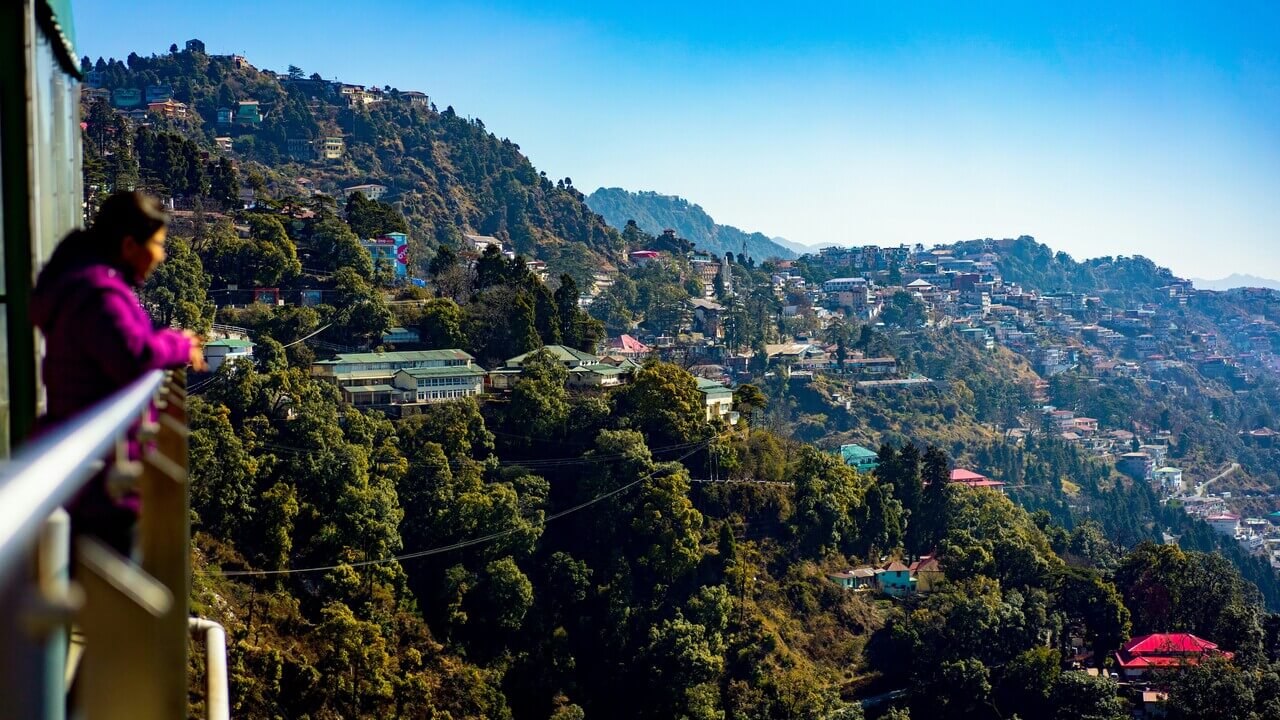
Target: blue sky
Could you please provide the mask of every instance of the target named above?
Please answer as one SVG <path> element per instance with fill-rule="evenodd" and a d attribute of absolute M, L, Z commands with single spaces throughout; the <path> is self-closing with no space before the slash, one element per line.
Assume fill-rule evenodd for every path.
<path fill-rule="evenodd" d="M 675 193 L 700 204 L 719 221 L 809 244 L 925 243 L 1027 234 L 1078 257 L 1142 253 L 1186 276 L 1215 277 L 1241 271 L 1280 279 L 1280 45 L 1280 3 L 933 3 L 844 2 L 838 3 L 499 2 L 445 3 L 393 1 L 375 3 L 99 0 L 75 3 L 80 52 L 94 57 L 165 51 L 169 43 L 199 36 L 212 52 L 243 52 L 259 67 L 282 70 L 289 64 L 345 81 L 420 90 L 518 143 L 539 168 L 588 192 L 601 185 Z"/>

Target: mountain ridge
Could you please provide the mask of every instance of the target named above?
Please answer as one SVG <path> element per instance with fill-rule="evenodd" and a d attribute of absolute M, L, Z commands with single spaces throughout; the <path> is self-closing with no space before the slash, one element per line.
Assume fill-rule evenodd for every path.
<path fill-rule="evenodd" d="M 628 220 L 634 220 L 641 230 L 659 236 L 665 229 L 673 229 L 681 236 L 695 243 L 697 247 L 721 255 L 726 252 L 741 253 L 762 260 L 771 257 L 793 259 L 798 255 L 793 249 L 759 232 L 747 232 L 733 226 L 717 223 L 702 207 L 679 196 L 662 194 L 655 191 L 629 191 L 619 187 L 606 188 L 601 187 L 586 197 L 585 202 L 591 210 L 601 215 L 614 228 L 624 228 Z"/>
<path fill-rule="evenodd" d="M 1189 278 L 1197 289 L 1212 290 L 1227 290 L 1245 287 L 1254 287 L 1280 290 L 1280 280 L 1276 280 L 1242 273 L 1233 273 L 1225 277 L 1214 280 L 1199 278 Z"/>

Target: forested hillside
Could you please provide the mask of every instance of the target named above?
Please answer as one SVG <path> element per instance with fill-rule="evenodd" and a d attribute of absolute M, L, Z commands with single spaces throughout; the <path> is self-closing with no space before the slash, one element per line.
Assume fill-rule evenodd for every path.
<path fill-rule="evenodd" d="M 793 259 L 797 254 L 760 232 L 749 233 L 729 225 L 718 224 L 698 205 L 676 196 L 664 195 L 652 191 L 630 192 L 621 188 L 601 188 L 586 197 L 586 202 L 594 211 L 601 214 L 613 227 L 622 228 L 632 219 L 644 232 L 659 236 L 665 229 L 674 229 L 678 235 L 695 243 L 697 248 L 719 256 L 729 252 L 736 255 L 742 253 L 761 261 L 771 258 Z"/>
<path fill-rule="evenodd" d="M 234 717 L 290 718 L 857 720 L 862 717 L 1124 719 L 1142 699 L 1141 689 L 1082 668 L 1115 668 L 1115 653 L 1131 635 L 1194 632 L 1234 655 L 1191 667 L 1168 684 L 1167 718 L 1195 718 L 1210 702 L 1242 717 L 1273 717 L 1280 701 L 1280 624 L 1274 573 L 1233 546 L 1105 466 L 1047 435 L 1009 443 L 1000 430 L 1019 422 L 1040 379 L 1022 356 L 970 342 L 908 292 L 894 292 L 875 321 L 817 317 L 802 291 L 775 288 L 777 265 L 735 247 L 722 265 L 692 255 L 689 235 L 608 228 L 567 180 L 552 182 L 480 123 L 382 90 L 376 103 L 347 104 L 332 83 L 261 72 L 234 59 L 175 49 L 165 55 L 99 63 L 107 89 L 170 84 L 195 117 L 134 121 L 92 97 L 84 112 L 87 209 L 109 191 L 142 186 L 176 201 L 166 261 L 141 294 L 156 321 L 208 331 L 215 316 L 255 343 L 253 353 L 191 383 L 191 493 L 195 541 L 193 609 L 227 626 Z M 482 394 L 436 402 L 357 406 L 351 393 L 388 391 L 323 380 L 316 361 L 350 349 L 399 350 L 386 334 L 394 326 L 419 333 L 415 348 L 466 353 L 492 374 Z M 1016 249 L 1007 271 L 1031 283 L 1147 294 L 1163 276 L 1135 259 L 1077 265 L 1032 243 Z M 627 382 L 583 386 L 581 356 L 624 332 L 671 341 L 665 357 L 595 369 Z M 1049 390 L 1057 401 L 1148 422 L 1153 388 L 1113 399 L 1066 373 Z M 398 280 L 359 243 L 364 237 L 408 231 L 418 286 Z M 916 386 L 856 387 L 845 363 L 884 355 Z M 836 367 L 807 375 L 775 352 L 801 334 L 829 347 Z M 852 568 L 900 575 L 934 563 L 934 576 L 901 592 L 852 586 Z M 626 266 L 584 306 L 579 289 L 626 248 L 655 248 L 658 258 Z M 1215 396 L 1167 419 L 1189 425 L 1197 414 L 1263 412 L 1250 398 Z M 289 159 L 301 140 L 342 133 L 347 151 L 335 161 Z M 702 373 L 735 359 L 747 360 L 733 388 L 711 382 L 718 397 L 732 396 L 732 413 L 713 406 Z M 261 123 L 218 128 L 217 109 L 252 98 L 268 108 Z M 1006 480 L 1008 494 L 951 482 L 952 469 L 977 468 Z M 858 471 L 836 452 L 847 441 L 873 446 L 879 466 Z M 461 237 L 490 232 L 516 252 L 468 247 Z M 333 193 L 358 182 L 386 186 L 383 199 Z M 1182 547 L 1155 544 L 1166 526 L 1182 533 Z M 526 257 L 544 258 L 553 270 L 545 282 Z"/>
<path fill-rule="evenodd" d="M 287 75 L 268 74 L 232 57 L 183 51 L 143 57 L 132 53 L 126 61 L 83 60 L 84 67 L 101 71 L 104 89 L 141 88 L 161 84 L 171 87 L 174 99 L 191 107 L 187 117 L 153 123 L 157 131 L 174 133 L 194 143 L 199 152 L 235 158 L 253 190 L 263 197 L 299 196 L 319 189 L 345 203 L 342 187 L 373 183 L 387 187 L 385 198 L 401 210 L 411 229 L 411 264 L 422 269 L 439 243 L 461 244 L 463 232 L 490 235 L 509 243 L 517 252 L 548 261 L 554 269 L 589 277 L 589 268 L 616 261 L 621 249 L 620 235 L 584 204 L 584 198 L 567 179 L 554 181 L 538 171 L 515 143 L 488 132 L 482 121 L 461 116 L 448 106 L 441 110 L 409 101 L 392 87 L 377 90 L 382 101 L 368 104 L 347 102 L 331 83 L 294 69 Z M 330 136 L 343 138 L 347 151 L 339 161 L 295 160 L 289 141 L 311 141 Z M 188 197 L 199 194 L 186 178 L 142 174 L 141 185 L 168 196 Z M 264 116 L 258 124 L 218 124 L 218 107 L 234 109 L 243 101 L 256 101 Z M 127 185 L 133 180 L 118 153 L 113 161 L 93 167 L 98 187 L 115 187 L 122 171 Z M 225 153 L 216 147 L 215 136 L 231 137 L 233 152 Z M 182 160 L 165 161 L 166 168 L 178 168 Z"/>

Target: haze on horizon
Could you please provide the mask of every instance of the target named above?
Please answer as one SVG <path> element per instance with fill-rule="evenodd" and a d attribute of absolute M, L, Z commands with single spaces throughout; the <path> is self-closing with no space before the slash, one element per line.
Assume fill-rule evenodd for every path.
<path fill-rule="evenodd" d="M 1026 234 L 1077 257 L 1143 254 L 1185 276 L 1215 278 L 1238 272 L 1280 279 L 1280 52 L 1273 41 L 1280 6 L 1272 3 L 1090 3 L 1048 7 L 999 2 L 962 10 L 945 3 L 917 3 L 908 8 L 862 2 L 788 10 L 764 2 L 707 8 L 675 3 L 419 3 L 403 0 L 359 7 L 331 2 L 211 3 L 100 0 L 75 4 L 79 50 L 93 58 L 164 52 L 170 43 L 199 36 L 213 53 L 241 52 L 259 67 L 282 71 L 290 64 L 344 81 L 422 90 L 436 103 L 482 119 L 493 133 L 514 140 L 550 177 L 569 177 L 586 194 L 602 185 L 677 194 L 701 205 L 719 222 L 811 245 L 936 242 Z"/>

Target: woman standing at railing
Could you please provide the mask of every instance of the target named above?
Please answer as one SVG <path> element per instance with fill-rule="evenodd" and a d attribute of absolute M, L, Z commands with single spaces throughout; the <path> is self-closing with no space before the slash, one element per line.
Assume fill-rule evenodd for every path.
<path fill-rule="evenodd" d="M 62 241 L 39 277 L 32 300 L 32 320 L 45 336 L 46 352 L 42 367 L 47 394 L 47 414 L 41 419 L 42 427 L 50 427 L 93 405 L 151 370 L 188 366 L 205 370 L 200 337 L 189 331 L 156 329 L 134 293 L 163 260 L 168 218 L 156 198 L 137 192 L 112 194 L 103 204 L 91 229 L 76 231 Z M 123 554 L 128 555 L 140 499 L 134 492 L 111 493 L 104 472 L 87 486 L 71 505 L 73 533 L 97 536 Z M 130 439 L 130 460 L 140 455 L 137 440 Z"/>

